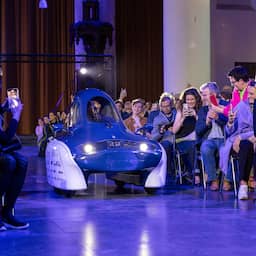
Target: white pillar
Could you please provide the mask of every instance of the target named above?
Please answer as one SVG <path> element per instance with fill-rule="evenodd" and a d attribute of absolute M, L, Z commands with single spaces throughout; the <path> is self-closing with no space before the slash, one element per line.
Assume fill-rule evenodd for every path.
<path fill-rule="evenodd" d="M 210 80 L 210 0 L 163 0 L 163 46 L 164 78 L 164 91 L 177 93 L 182 91 L 188 83 L 194 86 L 198 87 L 203 83 Z"/>

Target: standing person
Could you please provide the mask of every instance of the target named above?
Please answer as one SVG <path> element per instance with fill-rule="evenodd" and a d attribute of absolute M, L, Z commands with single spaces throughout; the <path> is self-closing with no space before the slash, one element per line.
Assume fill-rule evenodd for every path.
<path fill-rule="evenodd" d="M 23 106 L 19 100 L 18 104 L 10 109 L 12 116 L 8 126 L 5 130 L 0 129 L 0 145 L 1 149 L 0 156 L 0 198 L 4 197 L 4 204 L 0 206 L 1 211 L 0 218 L 0 231 L 4 231 L 8 228 L 13 229 L 25 229 L 29 227 L 29 224 L 25 222 L 19 220 L 14 216 L 13 211 L 17 199 L 23 186 L 26 174 L 27 168 L 27 159 L 17 152 L 13 151 L 4 151 L 5 145 L 11 144 L 11 141 L 15 135 L 19 121 Z"/>
<path fill-rule="evenodd" d="M 43 118 L 38 118 L 38 123 L 35 129 L 35 133 L 37 137 L 37 143 L 38 147 L 40 146 L 39 143 L 43 136 L 44 123 Z"/>
<path fill-rule="evenodd" d="M 44 125 L 43 132 L 43 136 L 39 142 L 39 156 L 44 158 L 46 149 L 48 141 L 48 140 L 51 136 L 55 136 L 54 135 L 53 127 L 50 124 L 50 122 L 48 117 L 47 115 L 43 117 Z"/>
<path fill-rule="evenodd" d="M 219 113 L 223 113 L 226 117 L 228 114 L 231 108 L 235 108 L 238 103 L 244 100 L 247 100 L 248 96 L 248 89 L 249 75 L 247 69 L 241 66 L 236 66 L 228 72 L 228 77 L 231 84 L 234 88 L 232 93 L 232 97 L 229 104 L 225 107 L 221 106 L 212 106 L 213 110 Z"/>

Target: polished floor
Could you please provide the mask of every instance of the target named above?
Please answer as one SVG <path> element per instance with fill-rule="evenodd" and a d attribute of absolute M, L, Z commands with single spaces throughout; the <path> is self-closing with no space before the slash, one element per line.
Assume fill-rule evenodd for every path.
<path fill-rule="evenodd" d="M 211 256 L 233 255 L 231 256 L 254 255 L 256 248 L 256 207 L 255 203 L 256 193 L 251 192 L 249 201 L 239 201 L 235 199 L 232 192 L 203 192 L 201 188 L 173 186 L 168 186 L 157 195 L 147 195 L 142 188 L 128 185 L 121 191 L 117 191 L 113 183 L 106 180 L 103 174 L 90 176 L 89 191 L 82 192 L 71 198 L 56 194 L 46 182 L 44 160 L 37 157 L 36 146 L 24 146 L 22 152 L 29 157 L 29 169 L 23 191 L 17 203 L 16 210 L 16 215 L 30 222 L 29 230 L 18 231 L 8 230 L 0 233 L 0 256 L 28 256 L 32 255 L 41 256 L 117 256 L 121 255 L 128 256 L 184 256 L 188 255 Z"/>

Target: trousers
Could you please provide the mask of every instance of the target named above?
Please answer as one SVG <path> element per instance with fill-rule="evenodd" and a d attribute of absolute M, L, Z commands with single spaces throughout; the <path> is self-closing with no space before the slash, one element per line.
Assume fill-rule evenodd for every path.
<path fill-rule="evenodd" d="M 26 175 L 28 162 L 26 158 L 16 151 L 11 153 L 0 153 L 0 198 L 4 197 L 4 206 L 7 211 L 13 209 L 23 186 Z"/>

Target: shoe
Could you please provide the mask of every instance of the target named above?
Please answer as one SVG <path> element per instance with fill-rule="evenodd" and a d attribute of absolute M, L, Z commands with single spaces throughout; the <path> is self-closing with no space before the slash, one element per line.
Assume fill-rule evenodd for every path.
<path fill-rule="evenodd" d="M 5 217 L 3 217 L 3 223 L 6 228 L 11 229 L 21 230 L 22 229 L 27 229 L 29 227 L 29 223 L 24 222 L 17 220 L 13 215 L 9 215 Z"/>
<path fill-rule="evenodd" d="M 223 181 L 223 185 L 222 189 L 225 191 L 230 191 L 231 189 L 231 185 L 229 181 L 225 180 Z"/>
<path fill-rule="evenodd" d="M 196 175 L 194 178 L 194 184 L 196 185 L 200 185 L 200 176 Z"/>
<path fill-rule="evenodd" d="M 238 193 L 238 199 L 243 200 L 247 200 L 248 198 L 248 186 L 246 185 L 240 185 Z"/>
<path fill-rule="evenodd" d="M 2 231 L 6 231 L 7 229 L 1 221 L 0 222 L 0 233 Z"/>
<path fill-rule="evenodd" d="M 210 189 L 211 191 L 215 191 L 219 190 L 219 181 L 218 180 L 214 180 L 211 182 Z"/>

